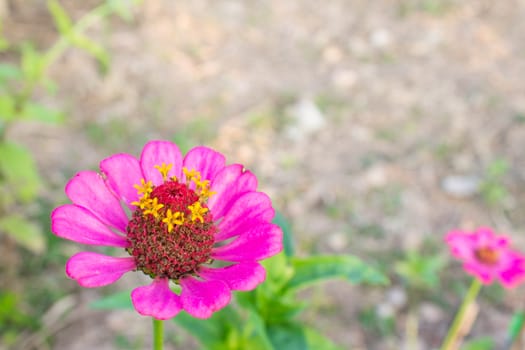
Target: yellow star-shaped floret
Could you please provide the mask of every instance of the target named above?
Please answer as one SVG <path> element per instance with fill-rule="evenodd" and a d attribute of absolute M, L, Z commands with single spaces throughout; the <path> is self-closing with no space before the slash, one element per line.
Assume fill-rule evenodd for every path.
<path fill-rule="evenodd" d="M 204 207 L 202 207 L 200 201 L 199 203 L 198 201 L 187 207 L 191 212 L 191 220 L 194 221 L 199 220 L 202 224 L 204 221 L 204 217 L 202 216 L 208 212 L 208 208 Z"/>
<path fill-rule="evenodd" d="M 184 222 L 184 214 L 178 211 L 174 213 L 169 208 L 166 213 L 166 217 L 161 221 L 167 225 L 168 229 L 168 232 L 172 232 L 173 229 L 175 225 L 182 225 Z"/>
<path fill-rule="evenodd" d="M 145 209 L 143 213 L 144 215 L 149 214 L 153 215 L 156 218 L 160 217 L 159 210 L 164 207 L 164 204 L 158 203 L 158 198 L 153 198 L 146 206 L 145 204 Z"/>
<path fill-rule="evenodd" d="M 147 181 L 147 182 L 143 179 L 141 179 L 141 184 L 136 184 L 132 186 L 136 189 L 137 189 L 138 196 L 145 197 L 149 196 L 153 190 L 153 185 L 151 181 Z"/>
<path fill-rule="evenodd" d="M 173 165 L 174 164 L 165 164 L 164 162 L 160 165 L 155 165 L 154 168 L 155 168 L 160 172 L 162 176 L 164 181 L 166 181 L 168 178 L 168 172 L 172 169 Z"/>

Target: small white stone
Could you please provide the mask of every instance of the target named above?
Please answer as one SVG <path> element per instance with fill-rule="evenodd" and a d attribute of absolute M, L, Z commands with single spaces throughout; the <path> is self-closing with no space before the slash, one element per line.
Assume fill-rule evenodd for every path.
<path fill-rule="evenodd" d="M 324 127 L 326 122 L 324 116 L 316 104 L 311 99 L 303 98 L 289 108 L 287 112 L 291 119 L 291 125 L 287 128 L 286 132 L 289 137 L 296 140 L 302 139 Z"/>
<path fill-rule="evenodd" d="M 391 304 L 387 303 L 381 303 L 377 305 L 376 310 L 377 315 L 382 318 L 386 318 L 393 317 L 395 313 L 395 311 Z"/>
<path fill-rule="evenodd" d="M 399 287 L 392 287 L 387 291 L 386 295 L 386 299 L 387 301 L 393 308 L 398 309 L 402 308 L 406 304 L 407 300 L 407 296 L 406 292 L 403 288 Z"/>
<path fill-rule="evenodd" d="M 371 33 L 369 39 L 372 46 L 380 49 L 385 48 L 390 45 L 392 40 L 390 32 L 383 28 L 378 28 Z"/>
<path fill-rule="evenodd" d="M 477 177 L 473 176 L 451 175 L 443 179 L 441 186 L 444 191 L 448 194 L 455 197 L 460 198 L 466 198 L 472 196 L 478 192 L 481 184 L 481 180 Z"/>

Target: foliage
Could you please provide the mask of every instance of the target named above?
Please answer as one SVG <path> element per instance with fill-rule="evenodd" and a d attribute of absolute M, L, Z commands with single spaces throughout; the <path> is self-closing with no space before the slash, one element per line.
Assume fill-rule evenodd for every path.
<path fill-rule="evenodd" d="M 4 272 L 8 279 L 12 273 L 31 279 L 31 283 L 39 286 L 39 288 L 28 288 L 22 293 L 13 291 L 19 281 L 0 288 L 0 344 L 9 346 L 21 340 L 22 330 L 39 328 L 37 314 L 42 314 L 57 297 L 55 287 L 42 275 L 35 276 L 35 271 L 48 264 L 53 264 L 52 259 L 57 257 L 57 248 L 53 238 L 44 234 L 44 228 L 49 227 L 49 209 L 39 195 L 45 182 L 39 174 L 34 156 L 28 147 L 13 137 L 11 131 L 13 127 L 28 122 L 58 125 L 64 123 L 66 119 L 65 112 L 45 102 L 43 96 L 54 94 L 56 90 L 56 83 L 46 74 L 50 67 L 71 47 L 76 47 L 93 56 L 99 64 L 103 72 L 109 68 L 109 55 L 103 47 L 86 36 L 85 31 L 100 19 L 116 14 L 127 20 L 131 19 L 131 10 L 138 0 L 107 0 L 77 21 L 73 21 L 58 0 L 47 0 L 47 7 L 58 32 L 58 39 L 46 50 L 37 50 L 32 42 L 11 43 L 3 34 L 2 23 L 0 19 L 0 57 L 7 59 L 0 61 L 0 242 L 14 242 L 25 250 L 15 252 L 22 258 L 7 262 Z M 50 253 L 45 256 L 40 254 L 46 250 Z M 34 302 L 34 307 L 26 307 Z"/>
<path fill-rule="evenodd" d="M 497 158 L 489 164 L 486 170 L 484 178 L 481 185 L 481 194 L 486 203 L 490 205 L 501 205 L 509 195 L 509 193 L 502 180 L 509 170 L 509 164 L 504 158 Z"/>
<path fill-rule="evenodd" d="M 390 315 L 382 315 L 376 307 L 369 307 L 360 311 L 358 317 L 361 326 L 367 330 L 377 335 L 382 338 L 385 338 L 394 334 L 395 334 L 396 325 L 396 321 L 394 316 Z"/>
<path fill-rule="evenodd" d="M 293 250 L 290 227 L 282 215 L 278 214 L 275 220 L 283 229 L 285 236 L 285 251 L 262 262 L 267 271 L 266 281 L 252 291 L 235 294 L 235 302 L 213 315 L 210 319 L 204 320 L 196 319 L 183 312 L 175 317 L 174 321 L 198 339 L 204 348 L 214 350 L 229 350 L 252 349 L 258 350 L 291 349 L 307 349 L 334 350 L 340 348 L 314 328 L 302 324 L 296 317 L 308 306 L 298 298 L 298 292 L 328 279 L 341 278 L 355 284 L 383 285 L 389 282 L 384 275 L 354 256 L 349 255 L 339 256 L 326 255 L 322 256 L 301 257 L 293 256 Z M 91 305 L 97 309 L 131 308 L 129 290 L 103 298 Z"/>
<path fill-rule="evenodd" d="M 97 19 L 109 16 L 114 13 L 129 20 L 131 15 L 131 6 L 139 1 L 133 0 L 109 0 L 93 10 L 75 23 L 57 0 L 48 0 L 47 5 L 59 34 L 57 41 L 48 49 L 41 52 L 36 50 L 32 43 L 26 42 L 16 45 L 9 42 L 3 35 L 0 26 L 0 54 L 14 54 L 19 57 L 18 62 L 0 63 L 0 194 L 2 199 L 0 203 L 0 233 L 8 236 L 20 245 L 35 253 L 40 253 L 46 247 L 42 229 L 23 208 L 28 204 L 35 201 L 42 185 L 33 156 L 27 147 L 9 138 L 9 130 L 17 123 L 28 121 L 56 124 L 64 123 L 65 117 L 63 112 L 38 100 L 34 95 L 42 86 L 51 94 L 55 89 L 55 84 L 46 74 L 50 66 L 69 48 L 73 46 L 81 49 L 95 57 L 104 72 L 109 68 L 109 54 L 97 43 L 87 37 L 84 32 Z"/>
<path fill-rule="evenodd" d="M 421 290 L 431 290 L 437 288 L 439 285 L 439 274 L 447 262 L 442 256 L 433 254 L 431 255 L 427 255 L 421 254 L 416 251 L 409 251 L 406 255 L 405 259 L 400 261 L 395 264 L 395 271 L 410 287 Z"/>
<path fill-rule="evenodd" d="M 111 66 L 111 56 L 102 44 L 89 37 L 86 33 L 89 27 L 101 19 L 116 15 L 127 21 L 132 20 L 132 10 L 141 0 L 106 0 L 77 21 L 72 18 L 58 0 L 47 0 L 47 7 L 58 32 L 58 39 L 48 48 L 40 51 L 32 42 L 10 43 L 3 35 L 0 21 L 0 55 L 10 59 L 0 62 L 0 234 L 25 248 L 24 256 L 53 250 L 53 236 L 45 237 L 42 227 L 49 226 L 27 209 L 32 205 L 41 206 L 39 194 L 45 180 L 40 177 L 34 157 L 29 148 L 10 136 L 10 130 L 19 123 L 32 122 L 59 125 L 68 119 L 62 110 L 47 103 L 41 96 L 56 93 L 57 85 L 46 73 L 69 48 L 76 47 L 95 59 L 102 74 L 107 73 Z M 279 212 L 274 220 L 285 231 L 284 252 L 263 263 L 267 271 L 267 280 L 252 292 L 236 293 L 233 303 L 206 320 L 195 319 L 183 312 L 173 320 L 197 339 L 204 348 L 220 350 L 251 349 L 341 349 L 311 325 L 305 325 L 300 320 L 300 314 L 310 306 L 298 296 L 300 292 L 334 277 L 356 284 L 382 285 L 388 281 L 382 274 L 353 255 L 300 257 L 295 254 L 290 224 Z M 50 294 L 38 280 L 32 280 L 34 284 L 40 286 L 20 295 L 3 286 L 0 290 L 0 344 L 10 346 L 16 342 L 23 330 L 38 328 L 39 318 L 34 316 L 47 308 L 44 293 Z M 394 267 L 394 271 L 408 286 L 411 303 L 417 299 L 410 297 L 439 289 L 441 272 L 447 262 L 441 256 L 410 251 Z M 510 169 L 508 161 L 500 157 L 488 164 L 480 189 L 482 199 L 489 205 L 502 205 L 510 194 L 503 182 Z M 358 315 L 362 326 L 383 336 L 395 334 L 397 320 L 392 316 L 383 317 L 371 306 Z M 195 118 L 175 136 L 183 151 L 188 150 L 200 134 L 204 140 L 211 132 L 209 123 L 202 118 Z M 395 186 L 374 193 L 379 199 L 386 216 L 396 215 L 400 205 L 400 190 Z M 113 309 L 132 308 L 128 291 L 123 291 L 97 301 L 91 305 L 98 309 Z M 422 0 L 411 6 L 406 5 L 413 2 L 402 1 L 408 11 L 420 11 L 439 15 L 449 9 L 449 1 Z M 484 337 L 471 340 L 463 345 L 462 350 L 489 350 L 495 347 L 493 339 Z M 322 108 L 330 108 L 337 112 L 339 101 L 330 100 L 330 96 L 321 96 L 318 102 Z M 501 298 L 504 289 L 493 285 L 484 295 L 487 300 Z M 134 344 L 124 337 L 116 338 L 117 348 L 142 348 L 141 344 Z M 31 298 L 37 299 L 40 304 L 38 311 L 25 308 Z M 372 224 L 363 231 L 382 234 L 381 225 Z M 38 261 L 23 262 L 34 266 L 48 261 L 49 257 L 40 257 Z M 103 137 L 95 124 L 90 131 L 93 137 Z M 380 136 L 389 139 L 396 138 L 395 133 L 383 131 Z M 519 332 L 523 325 L 523 317 L 519 326 L 509 326 Z M 522 123 L 525 119 L 524 115 L 517 115 L 516 120 Z M 255 122 L 262 123 L 267 116 L 261 116 Z"/>
<path fill-rule="evenodd" d="M 19 295 L 13 292 L 8 292 L 0 291 L 0 344 L 4 344 L 9 345 L 15 342 L 17 335 L 17 329 L 29 328 L 33 328 L 36 326 L 37 320 L 23 312 L 20 305 Z"/>
<path fill-rule="evenodd" d="M 468 342 L 462 346 L 462 350 L 491 350 L 495 347 L 494 341 L 490 338 L 486 337 L 482 337 L 482 338 L 475 339 Z"/>

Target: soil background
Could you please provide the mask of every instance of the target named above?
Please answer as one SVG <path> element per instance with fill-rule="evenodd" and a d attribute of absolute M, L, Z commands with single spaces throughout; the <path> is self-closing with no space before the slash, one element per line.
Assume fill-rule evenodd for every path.
<path fill-rule="evenodd" d="M 79 49 L 69 49 L 50 69 L 49 76 L 58 85 L 55 96 L 41 90 L 35 98 L 66 111 L 66 122 L 58 126 L 21 123 L 8 135 L 33 149 L 42 176 L 49 185 L 43 195 L 58 204 L 67 202 L 62 190 L 70 176 L 82 169 L 97 169 L 100 160 L 115 152 L 137 154 L 149 139 L 173 139 L 184 149 L 203 143 L 227 155 L 228 161 L 241 163 L 258 175 L 260 189 L 270 194 L 277 209 L 291 221 L 298 254 L 354 254 L 371 263 L 384 265 L 392 279 L 390 287 L 374 289 L 334 281 L 303 296 L 312 300 L 312 308 L 302 317 L 346 349 L 404 349 L 408 296 L 405 284 L 392 272 L 391 265 L 406 251 L 424 251 L 429 243 L 436 254 L 447 254 L 441 238 L 451 228 L 473 229 L 479 226 L 491 226 L 512 237 L 517 248 L 525 249 L 525 86 L 525 1 L 385 0 L 278 1 L 202 0 L 187 1 L 147 0 L 135 8 L 131 23 L 117 18 L 95 24 L 87 34 L 106 48 L 111 56 L 110 70 L 103 74 L 95 59 Z M 54 305 L 47 334 L 30 335 L 30 346 L 66 350 L 132 348 L 149 348 L 150 323 L 132 312 L 103 312 L 91 310 L 86 306 L 104 292 L 78 288 L 57 270 L 54 277 L 71 292 Z M 4 6 L 4 34 L 12 41 L 32 40 L 43 50 L 56 40 L 57 34 L 43 0 L 10 0 Z M 442 295 L 449 305 L 423 299 L 416 312 L 420 320 L 420 350 L 437 348 L 460 300 L 444 285 L 434 293 Z M 511 312 L 522 303 L 524 289 L 516 289 L 493 301 L 484 299 L 472 336 L 491 335 L 501 344 Z M 507 192 L 493 204 L 487 201 L 487 170 L 500 160 L 509 167 L 494 185 Z M 378 335 L 377 331 L 366 327 L 362 315 L 367 308 L 396 320 L 391 333 Z M 100 2 L 67 0 L 61 2 L 76 20 Z M 174 335 L 170 348 L 192 349 L 198 346 L 187 334 L 171 325 Z M 127 276 L 114 287 L 120 289 L 135 284 L 140 277 Z M 444 279 L 463 275 L 457 263 L 445 271 Z M 60 319 L 51 318 L 74 305 L 75 311 Z M 52 336 L 51 348 L 38 340 Z M 71 252 L 81 248 L 71 244 Z"/>

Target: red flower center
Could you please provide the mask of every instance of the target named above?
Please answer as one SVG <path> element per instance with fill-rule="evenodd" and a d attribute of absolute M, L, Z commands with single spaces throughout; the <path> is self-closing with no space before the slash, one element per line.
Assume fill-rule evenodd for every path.
<path fill-rule="evenodd" d="M 475 250 L 475 255 L 478 260 L 479 261 L 487 265 L 495 265 L 499 260 L 499 253 L 497 250 L 487 247 L 482 247 Z"/>
<path fill-rule="evenodd" d="M 200 181 L 200 173 L 185 171 L 187 182 L 180 182 L 175 178 L 167 179 L 167 169 L 164 173 L 159 169 L 165 178 L 164 183 L 158 186 L 154 186 L 149 182 L 144 182 L 136 187 L 141 195 L 140 201 L 133 203 L 138 207 L 133 213 L 127 227 L 127 236 L 131 246 L 127 249 L 128 253 L 135 258 L 137 269 L 153 277 L 165 277 L 173 280 L 177 280 L 186 275 L 195 273 L 201 264 L 209 262 L 215 234 L 217 230 L 212 220 L 212 216 L 205 203 L 206 199 L 212 194 L 208 189 L 209 181 Z"/>

